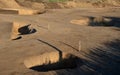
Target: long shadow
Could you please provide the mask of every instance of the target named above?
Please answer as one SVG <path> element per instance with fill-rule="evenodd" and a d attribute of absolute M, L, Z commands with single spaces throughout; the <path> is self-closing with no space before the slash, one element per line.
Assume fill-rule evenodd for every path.
<path fill-rule="evenodd" d="M 120 27 L 120 18 L 116 17 L 104 17 L 107 18 L 111 19 L 110 23 L 109 21 L 109 25 L 112 25 L 116 27 Z"/>
<path fill-rule="evenodd" d="M 56 71 L 57 75 L 120 75 L 120 41 L 119 39 L 115 39 L 115 40 L 108 42 L 103 43 L 103 46 L 101 47 L 94 48 L 90 49 L 90 52 L 86 53 L 85 51 L 84 56 L 88 59 L 82 59 L 83 63 L 82 66 L 78 66 L 78 68 L 70 70 L 58 70 Z"/>
<path fill-rule="evenodd" d="M 104 16 L 98 17 L 86 16 L 90 19 L 89 26 L 108 26 L 106 27 L 111 26 L 120 28 L 120 18 L 118 17 L 110 17 Z"/>
<path fill-rule="evenodd" d="M 120 71 L 119 73 L 120 69 L 120 40 L 118 39 L 115 40 L 110 42 L 104 43 L 105 47 L 100 47 L 91 49 L 89 54 L 86 54 L 86 58 L 87 56 L 90 60 L 91 61 L 86 60 L 86 65 L 98 72 L 100 75 L 120 75 Z"/>

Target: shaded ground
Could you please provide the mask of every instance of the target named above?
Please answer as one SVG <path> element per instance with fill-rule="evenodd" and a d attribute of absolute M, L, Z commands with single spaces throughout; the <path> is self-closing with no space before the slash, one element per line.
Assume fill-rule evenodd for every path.
<path fill-rule="evenodd" d="M 120 14 L 120 12 L 119 8 L 103 8 L 105 9 L 100 8 L 96 9 L 91 8 L 82 8 L 80 9 L 55 9 L 57 10 L 52 9 L 47 11 L 47 13 L 39 15 L 27 16 L 22 16 L 14 14 L 0 14 L 0 18 L 2 23 L 4 21 L 8 22 L 17 21 L 21 22 L 25 22 L 29 24 L 31 24 L 31 26 L 37 30 L 36 33 L 31 34 L 27 35 L 22 35 L 22 39 L 12 41 L 6 38 L 6 40 L 4 41 L 0 41 L 0 75 L 79 75 L 107 75 L 119 75 L 120 64 L 119 63 L 120 53 L 119 55 L 120 43 L 119 41 L 120 35 L 119 27 L 107 27 L 101 26 L 103 27 L 96 26 L 98 27 L 88 26 L 81 26 L 69 23 L 73 19 L 79 19 L 79 17 L 84 16 L 93 16 L 91 17 L 98 16 L 102 16 L 118 18 L 120 17 L 119 12 Z M 42 53 L 54 51 L 55 49 L 45 44 L 40 42 L 38 39 L 40 39 L 49 43 L 53 45 L 57 48 L 64 52 L 65 51 L 72 53 L 74 55 L 78 56 L 83 62 L 82 64 L 78 64 L 78 67 L 74 69 L 69 69 L 55 70 L 44 72 L 38 72 L 34 70 L 28 69 L 27 69 L 23 63 L 24 59 L 28 57 L 29 56 L 42 54 Z M 79 52 L 79 42 L 81 42 L 81 46 L 82 48 Z M 3 24 L 1 23 L 0 23 L 1 26 Z"/>

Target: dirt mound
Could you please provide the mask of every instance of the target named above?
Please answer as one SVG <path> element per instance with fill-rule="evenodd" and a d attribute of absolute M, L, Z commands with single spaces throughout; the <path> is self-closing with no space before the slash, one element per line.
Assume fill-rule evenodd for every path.
<path fill-rule="evenodd" d="M 41 14 L 45 12 L 45 10 L 43 9 L 39 10 L 27 9 L 19 9 L 18 11 L 20 16 L 21 15 L 30 15 Z"/>
<path fill-rule="evenodd" d="M 8 0 L 10 1 L 6 0 L 0 0 L 0 8 L 4 10 L 14 10 L 18 11 L 20 15 L 30 15 L 38 13 L 41 14 L 39 13 L 44 13 L 45 11 L 45 7 L 43 3 L 32 2 L 28 2 L 24 1 L 26 2 L 21 2 L 14 0 Z"/>
<path fill-rule="evenodd" d="M 55 9 L 68 8 L 72 8 L 85 7 L 89 7 L 87 6 L 92 7 L 92 5 L 87 3 L 88 4 L 79 2 L 78 3 L 73 1 L 68 1 L 66 2 L 60 3 L 62 2 L 54 3 L 44 3 L 46 8 L 49 9 Z"/>
<path fill-rule="evenodd" d="M 80 25 L 89 25 L 90 21 L 90 19 L 86 17 L 82 17 L 82 18 L 69 21 L 71 22 L 69 23 Z"/>
<path fill-rule="evenodd" d="M 22 9 L 16 9 L 10 8 L 6 8 L 4 9 L 0 9 L 0 14 L 12 14 L 25 15 L 35 15 L 45 13 L 45 10 L 37 10 L 24 8 Z"/>
<path fill-rule="evenodd" d="M 10 1 L 6 0 L 0 0 L 0 7 L 3 8 L 21 8 L 25 7 L 28 8 L 37 9 L 41 10 L 47 8 L 72 8 L 87 7 L 103 7 L 116 6 L 120 6 L 120 1 L 118 0 L 103 0 L 105 1 L 101 0 L 96 0 L 98 1 L 94 0 L 79 0 L 60 2 L 54 1 L 56 2 L 51 2 L 48 0 L 43 1 L 39 0 L 8 0 Z"/>
<path fill-rule="evenodd" d="M 73 1 L 80 3 L 78 2 L 83 3 L 85 3 L 93 5 L 95 7 L 102 7 L 115 6 L 120 6 L 120 0 L 75 0 Z"/>
<path fill-rule="evenodd" d="M 60 8 L 72 8 L 87 7 L 103 7 L 116 6 L 120 6 L 120 1 L 118 0 L 103 0 L 105 1 L 101 0 L 96 0 L 98 1 L 93 0 L 89 1 L 91 0 L 83 0 L 85 1 L 81 0 L 67 1 L 60 2 L 54 1 L 56 2 L 51 2 L 47 0 L 45 1 L 43 1 L 39 0 L 41 1 L 35 0 L 8 0 L 10 1 L 6 0 L 0 0 L 0 8 L 15 8 L 13 9 L 20 8 L 28 8 L 35 9 L 39 10 L 37 9 L 41 10 L 45 10 L 45 8 L 54 9 L 55 8 L 59 9 Z"/>
<path fill-rule="evenodd" d="M 14 0 L 8 0 L 10 1 L 6 0 L 0 0 L 0 8 L 15 8 L 13 9 L 19 8 L 23 8 Z"/>
<path fill-rule="evenodd" d="M 89 1 L 85 0 L 87 1 L 75 0 L 73 1 L 68 1 L 64 3 L 64 7 L 70 8 L 74 8 L 85 7 L 93 7 L 91 8 L 96 7 L 109 7 L 116 6 L 120 6 L 120 1 L 116 0 L 103 0 L 105 1 L 101 0 L 94 1 L 90 0 Z"/>
<path fill-rule="evenodd" d="M 45 5 L 43 3 L 35 2 L 37 1 L 24 0 L 16 0 L 17 3 L 21 6 L 28 8 L 40 10 L 45 10 Z"/>

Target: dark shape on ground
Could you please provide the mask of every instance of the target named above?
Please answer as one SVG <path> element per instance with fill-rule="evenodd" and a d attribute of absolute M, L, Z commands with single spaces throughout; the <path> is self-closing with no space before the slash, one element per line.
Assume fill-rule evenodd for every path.
<path fill-rule="evenodd" d="M 11 40 L 17 40 L 22 38 L 22 36 L 18 36 L 17 38 Z"/>
<path fill-rule="evenodd" d="M 120 27 L 120 18 L 116 17 L 104 17 L 106 18 L 113 19 L 108 23 L 111 25 L 116 27 Z"/>
<path fill-rule="evenodd" d="M 102 48 L 104 47 L 94 48 L 89 51 L 92 51 L 88 54 L 86 54 L 86 58 L 87 57 L 92 60 L 89 60 L 91 61 L 86 60 L 87 66 L 98 72 L 99 74 L 104 75 L 120 75 L 120 40 L 118 39 L 115 40 L 107 43 L 105 43 L 103 44 L 107 47 Z"/>
<path fill-rule="evenodd" d="M 18 32 L 21 34 L 19 35 L 31 34 L 36 32 L 36 29 L 30 29 L 29 27 L 31 24 L 24 26 L 18 29 Z"/>
<path fill-rule="evenodd" d="M 50 61 L 49 64 L 45 65 L 47 64 L 36 66 L 35 66 L 29 69 L 31 69 L 37 71 L 41 71 L 39 72 L 43 71 L 44 72 L 54 70 L 66 69 L 70 69 L 77 68 L 78 64 L 79 61 L 79 65 L 82 65 L 83 63 L 81 59 L 74 55 L 72 55 L 72 54 L 68 56 L 70 58 L 67 58 L 63 59 L 62 56 L 62 51 L 56 47 L 52 45 L 51 44 L 39 39 L 36 39 L 39 41 L 43 43 L 48 45 L 49 46 L 50 46 L 59 52 L 59 61 L 55 63 L 52 63 L 52 65 Z"/>
<path fill-rule="evenodd" d="M 89 25 L 92 26 L 109 26 L 120 27 L 120 18 L 118 17 L 108 17 L 104 16 L 100 16 L 98 17 L 89 17 L 90 21 Z"/>
<path fill-rule="evenodd" d="M 56 70 L 56 72 L 57 74 L 55 75 L 120 75 L 120 41 L 119 39 L 115 39 L 115 40 L 103 43 L 104 46 L 99 47 L 90 49 L 90 52 L 86 53 L 86 52 L 83 53 L 86 58 L 87 59 L 82 59 L 83 63 L 80 67 L 79 65 L 78 68 L 72 69 Z"/>

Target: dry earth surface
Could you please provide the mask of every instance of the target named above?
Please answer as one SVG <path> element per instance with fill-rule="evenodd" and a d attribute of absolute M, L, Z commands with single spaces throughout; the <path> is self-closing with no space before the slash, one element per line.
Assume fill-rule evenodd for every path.
<path fill-rule="evenodd" d="M 120 67 L 120 8 L 118 7 L 113 7 L 109 8 L 83 8 L 61 9 L 47 9 L 45 13 L 41 14 L 33 15 L 18 15 L 16 11 L 14 10 L 5 10 L 1 9 L 0 12 L 0 75 L 120 75 L 120 71 L 119 73 Z M 62 67 L 59 68 L 59 63 L 58 59 L 60 58 L 60 53 L 64 54 L 66 52 L 71 54 L 77 57 L 77 61 L 72 61 L 72 63 L 76 63 L 77 66 L 73 68 L 67 68 L 72 65 L 73 66 L 74 65 L 70 63 L 73 59 L 69 56 L 68 62 L 63 62 L 65 60 L 59 61 L 62 62 Z M 29 59 L 34 63 L 35 63 L 39 62 L 43 64 L 47 63 L 47 67 L 50 69 L 45 70 L 45 67 L 38 69 L 40 68 L 35 68 L 35 67 L 30 69 L 25 66 L 24 62 L 26 59 L 29 61 L 28 57 L 32 57 Z M 98 20 L 96 24 L 89 22 L 88 21 L 88 20 L 98 16 L 104 16 L 102 17 L 107 18 L 107 24 L 111 23 L 110 24 L 110 26 L 98 25 Z M 12 40 L 10 39 L 12 34 L 13 25 L 15 22 L 21 25 L 19 31 L 20 34 L 17 34 L 22 37 L 17 39 L 16 40 Z M 30 28 L 35 30 L 33 32 L 29 33 L 29 30 L 24 32 L 28 32 L 28 33 L 21 32 L 22 28 L 26 28 L 27 24 L 29 26 L 30 24 Z M 80 20 L 79 22 L 77 21 L 73 21 L 78 23 L 72 23 L 70 22 L 74 20 Z M 51 66 L 51 64 L 53 64 L 54 61 L 56 66 Z M 87 17 L 87 21 L 84 21 L 84 17 L 86 19 Z M 58 51 L 59 55 L 55 53 L 53 53 Z M 82 22 L 82 25 L 78 24 Z M 51 60 L 54 58 L 55 56 L 55 60 Z M 49 62 L 49 60 L 53 61 L 53 62 Z M 102 23 L 100 24 L 105 24 L 106 25 L 106 23 Z M 82 21 L 79 19 L 83 19 Z M 68 63 L 67 65 L 65 64 Z"/>

